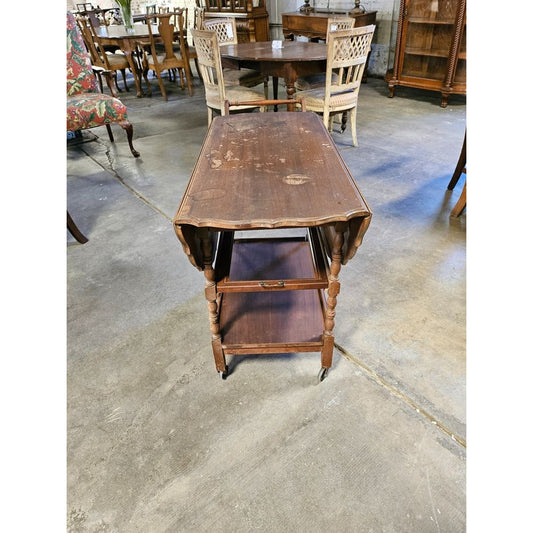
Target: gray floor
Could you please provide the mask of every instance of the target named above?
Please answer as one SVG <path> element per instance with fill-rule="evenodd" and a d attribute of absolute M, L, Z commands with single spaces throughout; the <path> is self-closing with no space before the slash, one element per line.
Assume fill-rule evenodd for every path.
<path fill-rule="evenodd" d="M 465 251 L 466 215 L 450 219 L 450 212 L 461 192 L 464 176 L 452 192 L 446 189 L 462 146 L 466 111 L 465 98 L 452 96 L 447 108 L 441 108 L 439 94 L 401 88 L 391 100 L 383 80 L 371 79 L 361 87 L 357 120 L 359 148 L 352 148 L 350 130 L 332 135 L 375 215 L 357 256 L 342 270 L 335 329 L 337 346 L 330 375 L 319 386 L 315 380 L 321 363 L 318 353 L 228 358 L 232 374 L 223 382 L 213 366 L 202 274 L 189 265 L 171 225 L 206 132 L 206 112 L 202 88 L 196 77 L 194 97 L 169 83 L 169 101 L 164 103 L 155 82 L 153 98 L 136 99 L 134 91 L 121 94 L 134 127 L 134 143 L 142 158 L 131 157 L 123 130 L 115 126 L 115 144 L 111 144 L 103 127 L 83 133 L 83 143 L 68 146 L 68 209 L 89 242 L 81 246 L 68 234 L 68 473 L 67 518 L 70 532 L 432 532 L 461 532 L 466 530 L 465 325 Z"/>

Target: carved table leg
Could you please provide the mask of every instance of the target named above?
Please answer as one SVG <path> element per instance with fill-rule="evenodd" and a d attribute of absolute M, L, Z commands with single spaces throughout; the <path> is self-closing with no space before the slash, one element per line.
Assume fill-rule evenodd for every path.
<path fill-rule="evenodd" d="M 338 276 L 340 271 L 342 254 L 341 253 L 344 240 L 343 230 L 344 226 L 338 224 L 335 228 L 335 235 L 331 252 L 332 256 L 327 293 L 327 305 L 325 315 L 323 339 L 324 343 L 321 355 L 322 370 L 329 369 L 332 364 L 332 359 L 334 343 L 333 329 L 334 327 L 335 310 L 337 302 L 337 296 L 340 291 L 340 283 Z"/>
<path fill-rule="evenodd" d="M 212 265 L 213 253 L 209 232 L 206 228 L 202 228 L 199 232 L 199 236 L 201 243 L 203 256 L 205 283 L 205 294 L 209 315 L 213 354 L 214 356 L 216 369 L 224 378 L 227 374 L 227 366 L 221 342 L 221 334 L 219 322 L 219 307 L 217 301 L 217 293 L 215 277 L 215 273 Z"/>

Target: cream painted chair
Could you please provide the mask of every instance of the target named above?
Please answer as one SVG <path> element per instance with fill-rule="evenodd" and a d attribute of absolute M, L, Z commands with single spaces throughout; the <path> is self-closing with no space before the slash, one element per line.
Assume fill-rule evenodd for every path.
<path fill-rule="evenodd" d="M 329 37 L 328 46 L 325 86 L 296 93 L 300 97 L 305 98 L 307 110 L 322 114 L 324 123 L 331 132 L 333 115 L 349 111 L 353 142 L 354 146 L 358 146 L 356 132 L 356 115 L 360 85 L 375 28 L 374 24 L 349 30 L 331 32 Z"/>
<path fill-rule="evenodd" d="M 355 22 L 355 18 L 345 16 L 343 17 L 334 17 L 328 18 L 326 38 L 326 44 L 329 40 L 330 32 L 347 30 L 354 28 Z M 313 75 L 307 76 L 297 79 L 295 83 L 295 89 L 298 91 L 303 91 L 312 89 L 323 86 L 325 83 L 325 74 L 315 74 Z"/>
<path fill-rule="evenodd" d="M 268 101 L 268 78 L 259 72 L 254 70 L 245 68 L 237 69 L 231 69 L 223 69 L 225 82 L 226 86 L 234 85 L 238 85 L 250 88 L 263 83 L 264 89 L 264 96 Z M 203 30 L 213 31 L 217 34 L 217 38 L 219 46 L 234 44 L 238 44 L 236 21 L 232 16 L 227 18 L 215 18 L 203 19 Z"/>
<path fill-rule="evenodd" d="M 208 125 L 212 124 L 213 110 L 218 110 L 223 115 L 227 114 L 224 104 L 226 100 L 233 102 L 253 102 L 259 100 L 264 100 L 264 95 L 249 88 L 235 85 L 225 85 L 224 72 L 222 68 L 220 52 L 217 35 L 214 31 L 200 30 L 191 30 L 195 46 L 197 53 L 201 76 L 205 88 L 206 102 L 208 110 Z M 239 105 L 230 107 L 235 110 L 251 109 L 258 106 L 254 105 Z M 264 106 L 258 107 L 262 113 L 265 110 Z"/>

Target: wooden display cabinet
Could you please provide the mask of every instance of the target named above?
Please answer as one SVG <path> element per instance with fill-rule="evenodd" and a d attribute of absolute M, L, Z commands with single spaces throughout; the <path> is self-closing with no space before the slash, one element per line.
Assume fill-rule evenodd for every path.
<path fill-rule="evenodd" d="M 401 0 L 398 24 L 398 30 L 393 69 L 385 76 L 392 98 L 396 86 L 405 86 L 442 92 L 441 106 L 445 108 L 450 94 L 466 94 L 466 0 Z"/>
<path fill-rule="evenodd" d="M 239 42 L 261 42 L 270 40 L 269 21 L 269 15 L 265 6 L 265 0 L 196 0 L 196 5 L 205 9 L 204 14 L 205 18 L 219 18 L 232 17 L 236 19 L 237 33 Z"/>

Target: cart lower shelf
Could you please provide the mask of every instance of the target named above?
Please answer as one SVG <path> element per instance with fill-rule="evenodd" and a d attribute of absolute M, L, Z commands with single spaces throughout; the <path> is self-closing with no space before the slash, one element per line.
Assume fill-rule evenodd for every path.
<path fill-rule="evenodd" d="M 322 290 L 290 290 L 286 291 L 227 293 L 222 295 L 219 319 L 222 337 L 222 347 L 226 353 L 241 354 L 266 353 L 282 353 L 316 351 L 321 351 L 323 345 L 324 317 L 323 311 L 324 307 Z"/>

